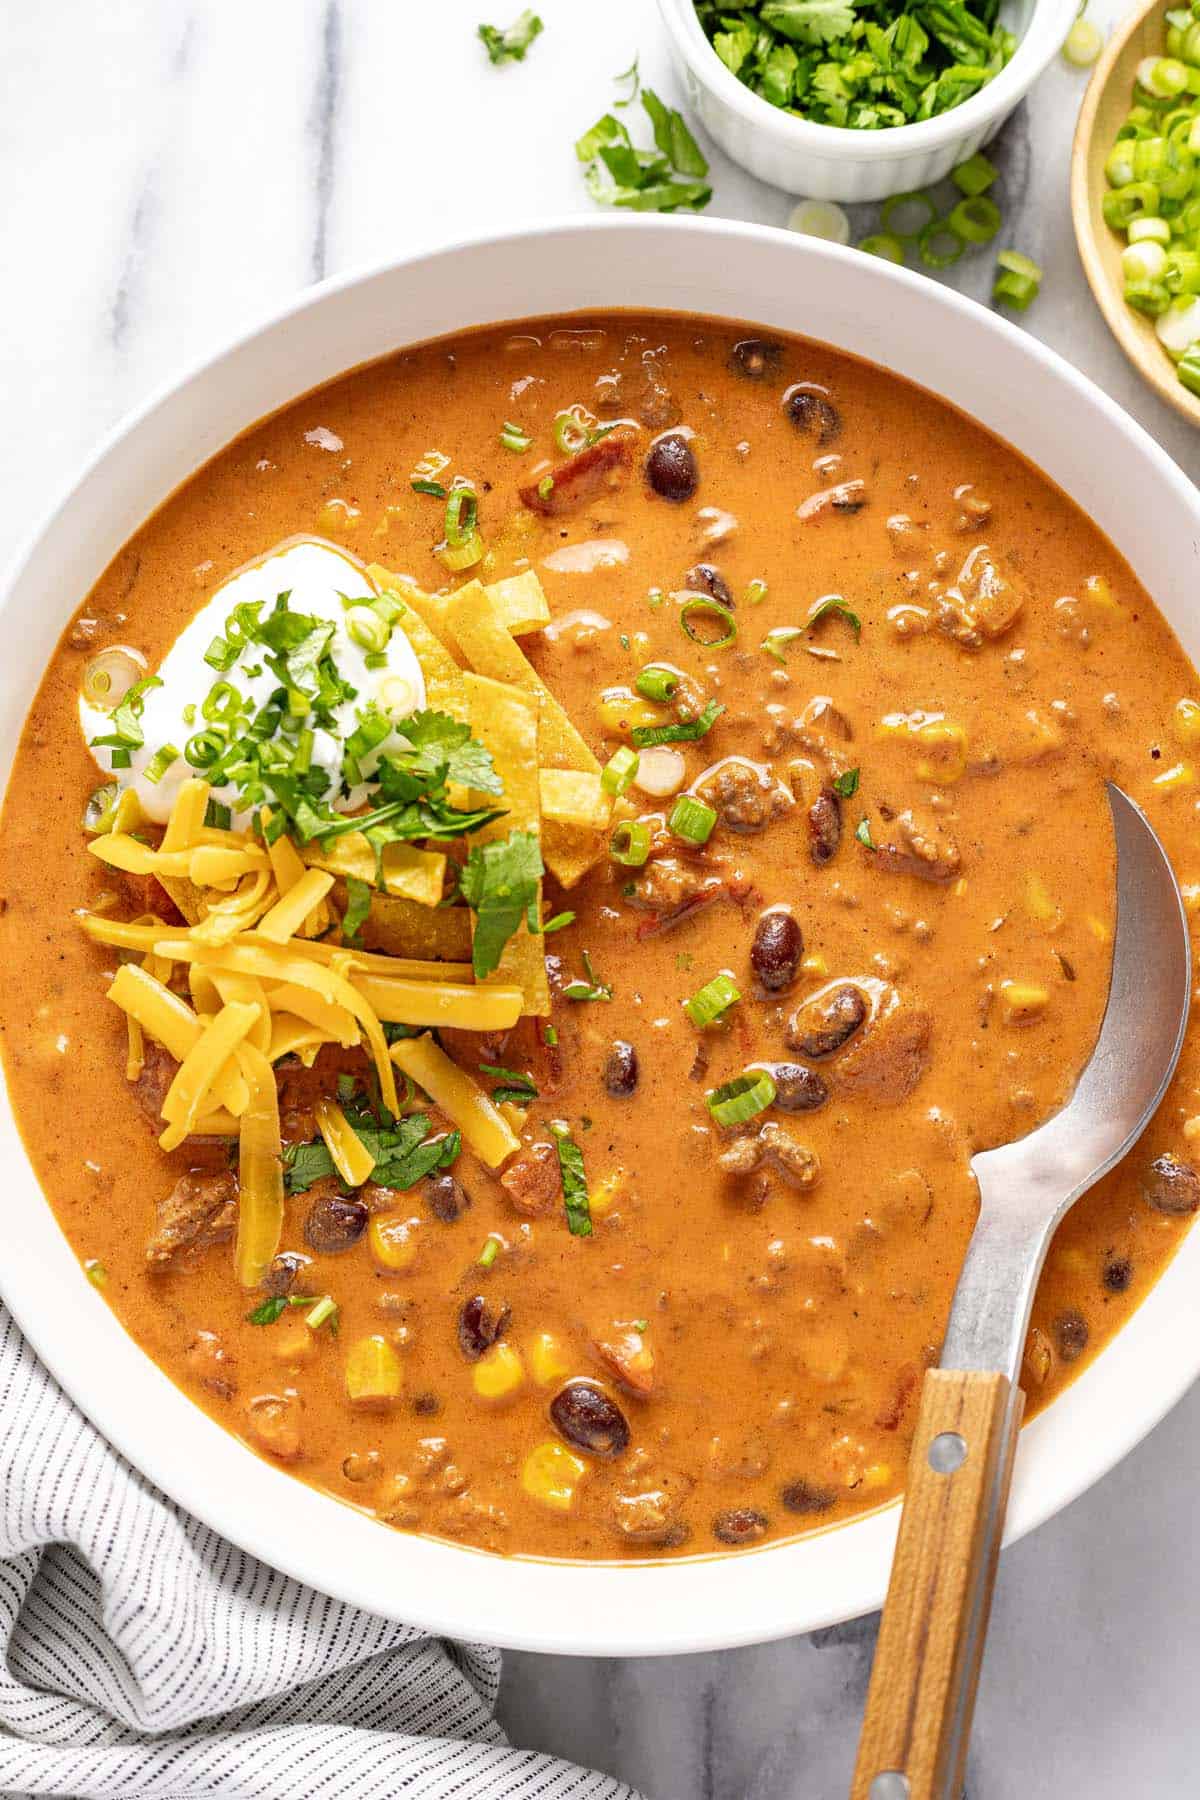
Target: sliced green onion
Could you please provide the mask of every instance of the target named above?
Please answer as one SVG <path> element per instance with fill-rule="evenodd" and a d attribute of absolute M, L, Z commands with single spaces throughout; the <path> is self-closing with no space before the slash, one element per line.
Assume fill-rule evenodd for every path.
<path fill-rule="evenodd" d="M 1176 362 L 1200 337 L 1200 298 L 1190 295 L 1174 301 L 1164 314 L 1156 320 L 1155 329 L 1157 337 L 1168 355 Z"/>
<path fill-rule="evenodd" d="M 843 245 L 848 244 L 850 236 L 850 224 L 848 216 L 840 206 L 829 201 L 806 199 L 798 202 L 793 208 L 787 220 L 788 228 L 794 232 Z"/>
<path fill-rule="evenodd" d="M 791 643 L 805 635 L 804 629 L 797 626 L 782 626 L 771 629 L 763 639 L 760 647 L 782 665 L 786 662 L 786 649 Z"/>
<path fill-rule="evenodd" d="M 936 219 L 936 207 L 931 197 L 923 191 L 913 191 L 894 195 L 884 201 L 881 211 L 881 223 L 884 231 L 903 240 L 913 240 Z"/>
<path fill-rule="evenodd" d="M 447 490 L 442 484 L 434 480 L 418 479 L 413 479 L 410 484 L 413 491 L 420 494 L 428 495 L 440 499 L 445 499 L 447 495 Z"/>
<path fill-rule="evenodd" d="M 976 152 L 965 161 L 952 169 L 950 178 L 963 194 L 969 197 L 975 197 L 987 191 L 997 179 L 998 169 L 982 152 Z"/>
<path fill-rule="evenodd" d="M 651 829 L 644 821 L 621 821 L 615 829 L 610 840 L 610 855 L 613 861 L 625 867 L 642 867 L 648 859 L 651 846 Z"/>
<path fill-rule="evenodd" d="M 1143 216 L 1130 221 L 1127 233 L 1129 243 L 1155 242 L 1165 247 L 1171 243 L 1172 231 L 1168 221 L 1160 217 Z"/>
<path fill-rule="evenodd" d="M 684 794 L 677 798 L 668 819 L 668 826 L 672 833 L 684 841 L 698 847 L 707 842 L 716 824 L 718 815 L 714 809 L 690 795 Z"/>
<path fill-rule="evenodd" d="M 703 1029 L 721 1019 L 725 1012 L 742 997 L 730 977 L 722 973 L 711 979 L 695 994 L 682 1003 L 690 1021 L 698 1029 Z"/>
<path fill-rule="evenodd" d="M 1023 312 L 1038 295 L 1042 273 L 1040 267 L 1029 258 L 1017 251 L 1005 250 L 997 256 L 998 273 L 993 286 L 992 297 L 996 303 L 1006 305 Z"/>
<path fill-rule="evenodd" d="M 713 1119 L 722 1126 L 735 1126 L 755 1117 L 772 1104 L 776 1095 L 775 1082 L 767 1071 L 759 1070 L 742 1074 L 721 1085 L 706 1096 L 706 1105 Z"/>
<path fill-rule="evenodd" d="M 500 446 L 515 454 L 524 454 L 532 446 L 533 438 L 519 425 L 506 419 L 499 437 Z"/>
<path fill-rule="evenodd" d="M 1157 273 L 1152 269 L 1146 271 L 1143 278 L 1154 279 L 1161 277 L 1171 295 L 1200 293 L 1200 254 L 1194 251 L 1176 250 L 1168 258 L 1160 246 L 1148 242 L 1134 246 L 1129 246 L 1122 254 L 1122 264 L 1125 269 L 1125 259 L 1134 251 L 1140 251 L 1143 255 L 1154 249 L 1158 249 L 1162 258 Z"/>
<path fill-rule="evenodd" d="M 876 847 L 871 835 L 869 821 L 864 815 L 855 830 L 855 836 L 860 843 L 870 850 L 874 850 Z"/>
<path fill-rule="evenodd" d="M 500 1248 L 500 1240 L 491 1234 L 485 1241 L 484 1245 L 477 1259 L 477 1265 L 484 1268 L 490 1268 L 497 1258 Z"/>
<path fill-rule="evenodd" d="M 244 704 L 242 694 L 229 682 L 219 682 L 214 684 L 201 706 L 202 715 L 208 722 L 233 720 L 241 713 Z"/>
<path fill-rule="evenodd" d="M 767 597 L 768 585 L 765 580 L 755 578 L 748 583 L 744 597 L 744 603 L 748 605 L 758 605 Z"/>
<path fill-rule="evenodd" d="M 202 770 L 209 768 L 221 757 L 226 748 L 226 740 L 220 732 L 214 729 L 209 729 L 193 735 L 187 741 L 184 747 L 184 757 L 191 767 Z"/>
<path fill-rule="evenodd" d="M 355 644 L 367 651 L 382 652 L 386 647 L 390 637 L 390 630 L 386 621 L 369 605 L 359 605 L 351 608 L 346 617 L 346 627 L 348 635 Z"/>
<path fill-rule="evenodd" d="M 840 594 L 831 594 L 821 597 L 812 607 L 806 620 L 804 630 L 811 631 L 824 618 L 832 615 L 843 619 L 849 625 L 857 641 L 861 635 L 861 620 Z"/>
<path fill-rule="evenodd" d="M 917 241 L 920 258 L 928 267 L 940 270 L 954 265 L 963 255 L 966 245 L 965 240 L 952 226 L 948 218 L 935 218 L 921 230 Z"/>
<path fill-rule="evenodd" d="M 978 245 L 990 242 L 1001 228 L 1002 216 L 997 205 L 986 194 L 965 198 L 954 206 L 948 218 L 950 228 L 969 243 Z"/>
<path fill-rule="evenodd" d="M 143 772 L 145 780 L 153 784 L 157 784 L 180 755 L 179 750 L 173 745 L 168 743 L 160 747 L 152 757 Z"/>
<path fill-rule="evenodd" d="M 1188 87 L 1188 71 L 1186 66 L 1176 58 L 1147 56 L 1141 59 L 1137 65 L 1135 78 L 1138 86 L 1158 99 L 1173 99 Z"/>
<path fill-rule="evenodd" d="M 478 514 L 478 499 L 474 489 L 469 484 L 461 483 L 452 489 L 447 499 L 444 530 L 447 544 L 453 548 L 458 548 L 469 542 L 476 533 Z"/>
<path fill-rule="evenodd" d="M 120 790 L 116 782 L 110 782 L 96 788 L 89 798 L 82 819 L 83 829 L 93 835 L 105 835 L 111 831 L 113 819 L 120 796 Z"/>
<path fill-rule="evenodd" d="M 1166 312 L 1171 302 L 1171 296 L 1164 284 L 1159 281 L 1128 282 L 1123 289 L 1123 296 L 1128 306 L 1152 318 L 1157 318 Z"/>
<path fill-rule="evenodd" d="M 734 642 L 737 636 L 737 624 L 733 611 L 721 602 L 711 598 L 695 596 L 688 599 L 680 609 L 679 620 L 681 628 L 689 639 L 707 649 L 725 648 Z M 725 629 L 721 635 L 709 638 L 693 627 L 692 620 L 700 617 L 709 617 L 720 621 Z"/>
<path fill-rule="evenodd" d="M 645 698 L 657 702 L 667 702 L 673 699 L 678 689 L 680 678 L 679 672 L 660 665 L 648 665 L 637 673 L 634 679 L 634 686 L 637 692 Z"/>
<path fill-rule="evenodd" d="M 1124 230 L 1133 219 L 1141 216 L 1154 216 L 1159 214 L 1161 199 L 1157 186 L 1150 181 L 1131 182 L 1108 191 L 1102 198 L 1102 212 L 1106 222 L 1113 230 Z"/>
<path fill-rule="evenodd" d="M 868 235 L 859 240 L 857 247 L 862 251 L 899 265 L 904 264 L 906 255 L 904 243 L 893 233 L 883 232 Z"/>
<path fill-rule="evenodd" d="M 537 492 L 540 498 L 548 499 L 554 491 L 554 480 L 552 475 L 548 474 L 537 483 Z"/>
<path fill-rule="evenodd" d="M 676 724 L 659 726 L 634 727 L 631 733 L 633 744 L 639 749 L 646 749 L 665 744 L 696 741 L 705 736 L 725 710 L 724 704 L 709 700 L 698 718 Z"/>
<path fill-rule="evenodd" d="M 204 655 L 204 662 L 221 673 L 226 673 L 231 669 L 241 653 L 241 645 L 229 642 L 225 637 L 219 635 L 214 637 Z"/>
<path fill-rule="evenodd" d="M 229 807 L 210 798 L 206 806 L 204 821 L 205 826 L 209 828 L 226 830 L 230 828 L 232 821 L 232 813 Z"/>
<path fill-rule="evenodd" d="M 1122 274 L 1126 283 L 1164 280 L 1170 286 L 1167 252 L 1161 244 L 1151 240 L 1128 244 L 1121 253 Z M 1171 264 L 1173 269 L 1178 258 L 1171 258 Z M 1177 292 L 1181 290 L 1177 287 L 1170 291 Z M 1196 261 L 1200 267 L 1200 257 Z"/>
<path fill-rule="evenodd" d="M 638 772 L 640 757 L 635 750 L 622 746 L 612 756 L 601 772 L 601 783 L 603 791 L 615 797 L 624 794 L 632 784 Z"/>
<path fill-rule="evenodd" d="M 1182 385 L 1194 394 L 1200 395 L 1200 344 L 1193 343 L 1185 352 L 1176 364 L 1176 374 Z"/>
<path fill-rule="evenodd" d="M 337 1335 L 339 1307 L 329 1294 L 321 1297 L 305 1316 L 305 1322 L 315 1332 L 328 1322 L 332 1334 Z"/>
<path fill-rule="evenodd" d="M 553 435 L 556 446 L 562 455 L 572 455 L 586 447 L 591 440 L 593 420 L 589 423 L 585 422 L 584 408 L 574 407 L 559 412 L 555 417 L 553 425 Z"/>
<path fill-rule="evenodd" d="M 1073 66 L 1083 68 L 1095 62 L 1104 44 L 1104 35 L 1093 22 L 1085 18 L 1079 18 L 1073 24 L 1064 43 L 1062 53 L 1065 60 Z"/>
<path fill-rule="evenodd" d="M 481 536 L 476 532 L 458 546 L 447 543 L 437 550 L 437 554 L 444 567 L 452 573 L 461 572 L 476 565 L 485 554 L 485 548 Z"/>

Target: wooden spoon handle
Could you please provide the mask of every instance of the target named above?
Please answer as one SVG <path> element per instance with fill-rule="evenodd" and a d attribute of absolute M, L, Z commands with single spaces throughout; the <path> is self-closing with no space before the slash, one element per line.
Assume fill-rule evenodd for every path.
<path fill-rule="evenodd" d="M 1023 1401 L 1004 1374 L 933 1369 L 925 1377 L 896 1551 L 878 1639 L 850 1800 L 958 1800 Z"/>

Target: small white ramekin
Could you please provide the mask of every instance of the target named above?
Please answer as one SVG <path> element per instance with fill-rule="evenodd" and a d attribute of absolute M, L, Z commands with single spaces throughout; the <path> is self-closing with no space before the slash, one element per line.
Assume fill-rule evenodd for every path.
<path fill-rule="evenodd" d="M 1078 0 L 1020 0 L 1004 11 L 1019 40 L 1011 60 L 986 87 L 949 112 L 921 122 L 877 131 L 859 131 L 815 123 L 792 116 L 747 89 L 720 61 L 699 24 L 693 0 L 659 0 L 660 10 L 692 107 L 705 129 L 729 156 L 763 181 L 795 194 L 846 202 L 870 201 L 928 186 L 942 177 L 993 137 L 1061 47 L 1078 10 Z"/>

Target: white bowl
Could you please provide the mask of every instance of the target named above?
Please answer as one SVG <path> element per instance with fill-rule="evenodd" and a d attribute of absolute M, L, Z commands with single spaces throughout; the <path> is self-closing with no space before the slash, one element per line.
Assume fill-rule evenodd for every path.
<path fill-rule="evenodd" d="M 848 130 L 796 118 L 753 93 L 723 65 L 700 25 L 693 0 L 659 0 L 659 7 L 691 105 L 706 130 L 729 156 L 763 181 L 797 194 L 848 202 L 871 201 L 932 185 L 994 136 L 1061 47 L 1078 12 L 1078 0 L 1018 0 L 1003 9 L 1005 20 L 1020 38 L 1011 60 L 991 82 L 956 108 L 925 121 L 877 131 Z"/>
<path fill-rule="evenodd" d="M 411 343 L 492 320 L 620 306 L 704 312 L 806 334 L 899 372 L 943 396 L 1021 449 L 1088 512 L 1133 565 L 1194 659 L 1200 659 L 1200 624 L 1194 604 L 1200 554 L 1200 495 L 1144 431 L 1054 353 L 952 291 L 871 257 L 764 228 L 722 222 L 597 218 L 466 244 L 310 290 L 259 329 L 158 396 L 111 436 L 22 556 L 0 604 L 6 674 L 0 699 L 0 755 L 10 762 L 27 705 L 67 617 L 111 556 L 160 501 L 244 427 L 347 368 Z M 895 1538 L 896 1506 L 794 1543 L 665 1564 L 561 1564 L 491 1556 L 389 1530 L 257 1458 L 192 1404 L 134 1344 L 84 1277 L 33 1177 L 6 1100 L 0 1101 L 0 1166 L 8 1218 L 0 1286 L 19 1322 L 58 1380 L 111 1441 L 175 1499 L 249 1552 L 342 1599 L 446 1634 L 545 1651 L 642 1654 L 698 1650 L 769 1639 L 857 1615 L 881 1602 Z M 1017 1537 L 1068 1503 L 1140 1440 L 1200 1371 L 1194 1297 L 1200 1288 L 1200 1234 L 1193 1232 L 1130 1324 L 1022 1438 L 1007 1536 Z"/>

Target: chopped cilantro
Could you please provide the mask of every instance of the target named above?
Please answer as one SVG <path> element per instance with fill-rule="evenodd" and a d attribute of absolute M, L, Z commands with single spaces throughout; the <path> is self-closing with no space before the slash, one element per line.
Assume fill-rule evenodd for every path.
<path fill-rule="evenodd" d="M 509 1102 L 525 1107 L 540 1096 L 537 1085 L 529 1074 L 511 1070 L 500 1065 L 480 1064 L 480 1073 L 491 1077 L 501 1083 L 492 1092 L 492 1099 L 497 1106 Z"/>
<path fill-rule="evenodd" d="M 590 1198 L 582 1152 L 565 1129 L 556 1128 L 555 1137 L 565 1209 L 569 1231 L 575 1236 L 590 1236 L 593 1231 L 590 1209 Z"/>
<path fill-rule="evenodd" d="M 543 935 L 549 935 L 568 927 L 575 921 L 577 915 L 572 911 L 563 911 L 544 922 L 541 928 Z"/>
<path fill-rule="evenodd" d="M 713 192 L 706 179 L 709 165 L 681 114 L 665 105 L 651 89 L 641 89 L 641 102 L 650 120 L 655 149 L 649 150 L 636 147 L 625 124 L 608 112 L 576 142 L 576 158 L 585 165 L 585 183 L 592 198 L 599 204 L 638 211 L 672 212 L 680 208 L 699 210 L 707 205 Z M 618 80 L 636 79 L 636 66 Z M 615 103 L 618 107 L 630 104 L 633 94 Z"/>
<path fill-rule="evenodd" d="M 716 721 L 726 711 L 723 704 L 710 700 L 699 716 L 691 720 L 671 725 L 634 727 L 631 734 L 634 746 L 639 749 L 649 748 L 663 744 L 696 741 L 706 735 Z"/>
<path fill-rule="evenodd" d="M 361 945 L 361 929 L 369 915 L 371 907 L 371 888 L 367 882 L 352 876 L 346 878 L 348 902 L 342 921 L 342 937 L 346 943 L 356 946 Z"/>
<path fill-rule="evenodd" d="M 536 910 L 538 886 L 544 872 L 538 837 L 533 833 L 513 830 L 506 839 L 473 846 L 459 876 L 461 893 L 477 916 L 472 952 L 474 975 L 481 980 L 493 972 L 499 964 L 505 945 Z"/>
<path fill-rule="evenodd" d="M 485 47 L 491 63 L 496 66 L 515 61 L 523 61 L 529 48 L 544 28 L 542 20 L 530 9 L 525 9 L 507 29 L 481 23 L 476 30 Z"/>
<path fill-rule="evenodd" d="M 842 798 L 852 797 L 858 790 L 860 778 L 860 769 L 855 767 L 835 777 L 833 783 L 834 791 Z"/>
<path fill-rule="evenodd" d="M 871 835 L 869 820 L 864 815 L 855 830 L 855 836 L 862 845 L 870 850 L 874 850 L 876 846 Z"/>
<path fill-rule="evenodd" d="M 290 1194 L 303 1193 L 318 1181 L 333 1175 L 335 1171 L 331 1156 L 323 1141 L 318 1140 L 314 1143 L 285 1145 L 283 1152 L 283 1161 L 286 1191 Z"/>
<path fill-rule="evenodd" d="M 562 989 L 565 998 L 575 1001 L 610 1001 L 613 996 L 613 984 L 598 981 L 595 975 L 589 952 L 585 950 L 582 957 L 586 979 L 574 979 Z"/>

